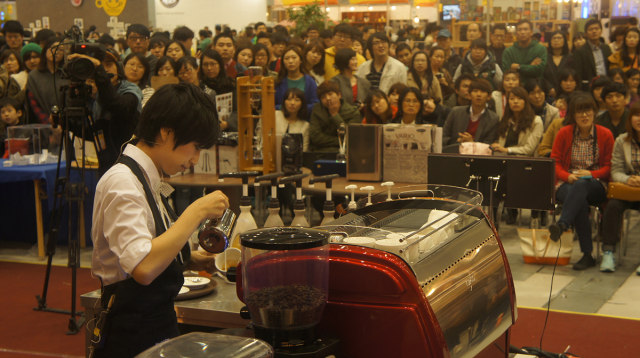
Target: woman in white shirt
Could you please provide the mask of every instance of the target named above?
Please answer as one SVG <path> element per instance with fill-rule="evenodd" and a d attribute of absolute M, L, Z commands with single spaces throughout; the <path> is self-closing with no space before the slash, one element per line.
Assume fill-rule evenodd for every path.
<path fill-rule="evenodd" d="M 21 90 L 25 88 L 27 80 L 28 74 L 23 63 L 19 53 L 14 50 L 4 50 L 0 56 L 0 62 L 5 68 L 10 76 L 15 79 L 20 86 Z"/>
<path fill-rule="evenodd" d="M 288 133 L 292 134 L 299 133 L 303 135 L 303 150 L 307 152 L 309 141 L 309 123 L 302 118 L 308 118 L 306 101 L 305 96 L 303 91 L 297 88 L 289 88 L 284 96 L 285 100 L 281 110 L 276 111 L 276 134 L 281 134 Z"/>

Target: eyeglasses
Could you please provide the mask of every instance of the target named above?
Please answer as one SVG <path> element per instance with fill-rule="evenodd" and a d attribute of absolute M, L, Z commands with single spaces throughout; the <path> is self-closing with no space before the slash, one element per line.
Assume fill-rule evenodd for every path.
<path fill-rule="evenodd" d="M 179 76 L 185 76 L 190 74 L 195 70 L 192 68 L 188 68 L 183 71 L 181 71 L 179 72 Z"/>
<path fill-rule="evenodd" d="M 149 37 L 133 36 L 131 36 L 130 35 L 129 40 L 135 42 L 141 41 L 145 41 L 149 39 Z"/>
<path fill-rule="evenodd" d="M 594 115 L 594 111 L 591 109 L 587 110 L 582 110 L 575 113 L 575 117 L 587 117 L 592 116 Z"/>
<path fill-rule="evenodd" d="M 126 65 L 126 66 L 131 68 L 134 69 L 144 69 L 144 66 L 141 64 L 137 65 L 132 62 L 128 62 Z"/>

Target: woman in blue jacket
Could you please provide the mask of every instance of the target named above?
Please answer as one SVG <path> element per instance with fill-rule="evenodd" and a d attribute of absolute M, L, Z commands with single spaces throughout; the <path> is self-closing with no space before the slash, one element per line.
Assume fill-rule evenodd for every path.
<path fill-rule="evenodd" d="M 311 113 L 314 105 L 319 102 L 317 95 L 317 86 L 314 78 L 305 72 L 302 60 L 302 53 L 299 47 L 295 46 L 288 46 L 285 50 L 282 56 L 282 65 L 275 82 L 275 92 L 276 109 L 280 110 L 284 102 L 286 91 L 290 88 L 298 88 L 304 92 L 307 103 L 308 113 Z M 303 119 L 308 120 L 308 118 Z"/>

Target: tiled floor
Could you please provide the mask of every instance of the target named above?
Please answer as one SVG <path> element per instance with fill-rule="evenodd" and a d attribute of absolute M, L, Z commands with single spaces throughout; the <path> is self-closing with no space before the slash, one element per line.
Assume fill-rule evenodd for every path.
<path fill-rule="evenodd" d="M 551 309 L 577 312 L 599 314 L 640 319 L 640 277 L 634 273 L 640 262 L 640 242 L 636 238 L 640 237 L 640 217 L 632 217 L 627 254 L 615 273 L 600 273 L 597 267 L 581 271 L 572 270 L 571 265 L 556 267 L 551 304 Z M 518 305 L 524 307 L 547 307 L 553 270 L 553 266 L 525 264 L 522 255 L 516 226 L 502 223 L 499 234 L 504 245 L 514 278 Z M 20 243 L 0 241 L 0 260 L 27 262 L 46 264 L 46 260 L 38 260 L 36 247 Z M 67 247 L 58 247 L 53 261 L 54 265 L 67 265 Z M 81 267 L 89 267 L 91 260 L 91 248 L 86 248 L 81 250 Z M 581 256 L 577 240 L 574 247 L 571 263 L 576 262 Z M 529 212 L 523 209 L 522 226 L 527 227 L 529 220 Z"/>

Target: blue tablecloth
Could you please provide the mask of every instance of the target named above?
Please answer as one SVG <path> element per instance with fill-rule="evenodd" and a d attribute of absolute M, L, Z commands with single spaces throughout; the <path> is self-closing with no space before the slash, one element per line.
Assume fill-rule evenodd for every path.
<path fill-rule="evenodd" d="M 0 183 L 9 183 L 25 181 L 31 181 L 40 179 L 44 179 L 45 181 L 48 200 L 48 208 L 50 212 L 53 208 L 54 196 L 53 197 L 56 174 L 56 170 L 57 164 L 46 164 L 38 165 L 20 166 L 4 167 L 4 163 L 6 160 L 0 158 Z M 61 162 L 60 168 L 61 176 L 65 176 L 66 162 Z"/>

